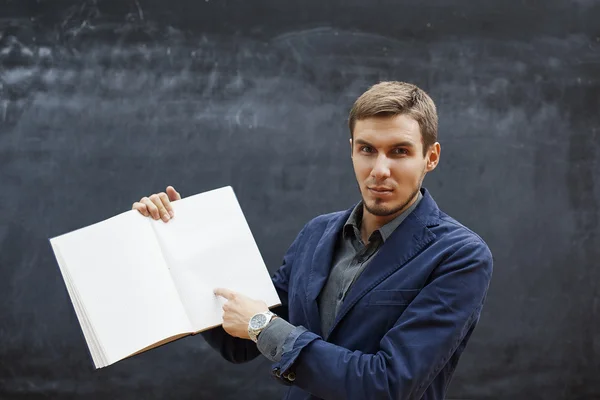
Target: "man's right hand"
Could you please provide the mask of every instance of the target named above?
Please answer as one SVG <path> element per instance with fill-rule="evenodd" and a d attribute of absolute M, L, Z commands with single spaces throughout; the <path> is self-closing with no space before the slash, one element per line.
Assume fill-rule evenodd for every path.
<path fill-rule="evenodd" d="M 171 186 L 166 187 L 166 193 L 162 192 L 157 194 L 153 194 L 148 197 L 144 197 L 138 202 L 133 203 L 132 209 L 137 210 L 143 215 L 147 217 L 149 216 L 156 220 L 161 219 L 166 223 L 175 215 L 171 205 L 171 202 L 181 199 L 181 195 Z"/>

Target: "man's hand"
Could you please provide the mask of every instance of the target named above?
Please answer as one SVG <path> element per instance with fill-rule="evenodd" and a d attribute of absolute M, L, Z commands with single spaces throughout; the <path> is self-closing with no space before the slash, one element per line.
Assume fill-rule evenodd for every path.
<path fill-rule="evenodd" d="M 150 216 L 156 220 L 161 219 L 165 222 L 167 222 L 175 215 L 171 205 L 171 202 L 181 199 L 181 195 L 171 186 L 166 187 L 166 193 L 162 192 L 157 194 L 153 194 L 148 197 L 144 197 L 138 202 L 133 203 L 132 209 L 137 210 L 143 215 L 147 217 Z"/>
<path fill-rule="evenodd" d="M 250 339 L 248 335 L 248 325 L 252 316 L 257 313 L 268 311 L 269 309 L 266 303 L 262 301 L 252 299 L 243 295 L 224 288 L 218 288 L 214 290 L 215 295 L 221 296 L 228 300 L 223 306 L 223 328 L 229 335 L 244 339 Z"/>

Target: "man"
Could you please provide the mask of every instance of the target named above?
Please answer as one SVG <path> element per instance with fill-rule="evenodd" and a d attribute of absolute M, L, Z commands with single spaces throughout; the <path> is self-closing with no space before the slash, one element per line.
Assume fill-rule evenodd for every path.
<path fill-rule="evenodd" d="M 283 303 L 271 315 L 265 304 L 224 288 L 217 288 L 215 293 L 228 299 L 223 308 L 223 326 L 203 333 L 209 344 L 231 362 L 244 362 L 262 354 L 273 362 L 272 373 L 281 382 L 290 386 L 286 399 L 442 399 L 461 355 L 478 321 L 492 274 L 492 255 L 480 237 L 441 211 L 422 184 L 425 175 L 436 168 L 440 158 L 440 145 L 437 141 L 437 111 L 432 99 L 415 85 L 399 82 L 382 82 L 370 88 L 356 100 L 349 117 L 351 157 L 362 200 L 349 210 L 318 216 L 306 224 L 285 254 L 282 265 L 272 278 Z M 132 206 L 143 214 L 168 221 L 174 214 L 169 202 L 182 198 L 170 185 L 166 192 L 141 199 Z"/>

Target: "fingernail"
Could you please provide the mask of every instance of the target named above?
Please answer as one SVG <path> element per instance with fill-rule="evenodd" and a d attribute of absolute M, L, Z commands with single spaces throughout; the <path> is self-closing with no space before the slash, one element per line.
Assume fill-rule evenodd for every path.
<path fill-rule="evenodd" d="M 169 211 L 170 216 L 173 217 L 174 217 L 174 212 L 173 211 Z"/>
<path fill-rule="evenodd" d="M 163 217 L 163 221 L 166 222 L 170 219 L 169 216 L 170 215 L 165 214 Z"/>

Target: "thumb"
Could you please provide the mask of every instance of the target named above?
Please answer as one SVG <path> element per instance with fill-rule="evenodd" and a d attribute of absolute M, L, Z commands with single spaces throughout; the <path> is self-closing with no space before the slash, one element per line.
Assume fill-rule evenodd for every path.
<path fill-rule="evenodd" d="M 170 201 L 182 200 L 181 199 L 181 195 L 177 192 L 173 186 L 169 186 L 166 188 L 166 192 L 168 196 Z"/>

